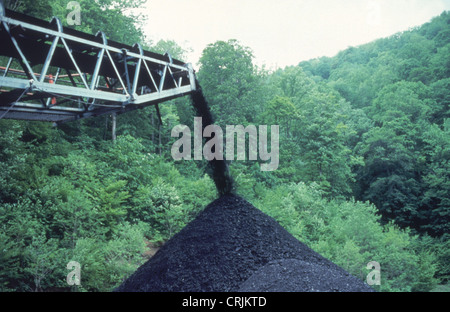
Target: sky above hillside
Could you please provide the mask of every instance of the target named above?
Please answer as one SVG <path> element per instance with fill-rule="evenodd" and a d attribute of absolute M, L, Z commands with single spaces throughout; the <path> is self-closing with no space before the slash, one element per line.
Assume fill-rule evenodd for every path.
<path fill-rule="evenodd" d="M 197 70 L 199 57 L 206 46 L 219 40 L 237 39 L 242 45 L 249 47 L 253 50 L 256 64 L 260 66 L 264 64 L 271 69 L 297 64 L 301 61 L 323 56 L 334 56 L 341 50 L 351 46 L 357 46 L 425 23 L 446 10 L 450 10 L 450 0 L 277 0 L 149 0 L 141 10 L 148 18 L 145 28 L 146 36 L 155 43 L 160 39 L 173 40 L 186 49 L 190 50 L 187 61 L 193 64 Z"/>

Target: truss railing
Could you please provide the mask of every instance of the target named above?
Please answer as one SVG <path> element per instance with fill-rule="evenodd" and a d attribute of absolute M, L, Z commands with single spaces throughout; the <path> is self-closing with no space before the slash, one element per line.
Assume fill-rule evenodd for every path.
<path fill-rule="evenodd" d="M 140 44 L 130 46 L 107 40 L 106 35 L 100 31 L 94 36 L 63 27 L 60 20 L 55 17 L 48 22 L 5 9 L 0 3 L 0 118 L 62 122 L 106 114 L 125 112 L 150 105 L 154 105 L 190 93 L 196 89 L 195 76 L 192 66 L 171 58 L 169 54 L 161 55 L 144 50 Z"/>

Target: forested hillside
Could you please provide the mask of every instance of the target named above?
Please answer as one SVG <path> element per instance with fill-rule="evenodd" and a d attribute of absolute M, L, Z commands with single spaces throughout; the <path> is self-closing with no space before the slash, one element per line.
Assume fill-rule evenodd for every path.
<path fill-rule="evenodd" d="M 280 163 L 276 171 L 262 171 L 256 161 L 231 161 L 230 170 L 236 184 L 236 192 L 276 220 L 299 240 L 356 276 L 365 281 L 368 261 L 378 261 L 381 266 L 381 285 L 373 287 L 382 291 L 431 291 L 439 284 L 446 284 L 449 278 L 450 150 L 450 13 L 445 12 L 423 26 L 360 46 L 350 48 L 331 58 L 324 57 L 274 71 L 254 66 L 251 49 L 236 40 L 218 41 L 206 46 L 198 65 L 198 78 L 218 125 L 280 125 Z M 111 140 L 111 121 L 109 116 L 67 123 L 54 127 L 49 123 L 0 119 L 0 291 L 111 291 L 147 259 L 150 246 L 163 244 L 197 215 L 200 210 L 217 196 L 214 184 L 208 173 L 206 161 L 174 161 L 171 155 L 171 130 L 175 125 L 184 124 L 192 128 L 194 112 L 188 97 L 161 104 L 162 126 L 153 107 L 117 116 L 117 140 Z M 168 50 L 174 58 L 186 60 L 184 50 L 174 41 L 147 42 L 142 33 L 142 19 L 123 14 L 121 7 L 139 7 L 141 0 L 79 0 L 83 10 L 83 24 L 75 28 L 92 34 L 102 27 L 111 39 L 125 43 L 144 42 L 148 49 L 162 53 Z M 47 20 L 53 15 L 66 16 L 65 1 L 24 1 L 5 1 L 16 10 Z M 82 281 L 80 286 L 66 285 L 67 263 L 73 259 L 82 265 Z"/>

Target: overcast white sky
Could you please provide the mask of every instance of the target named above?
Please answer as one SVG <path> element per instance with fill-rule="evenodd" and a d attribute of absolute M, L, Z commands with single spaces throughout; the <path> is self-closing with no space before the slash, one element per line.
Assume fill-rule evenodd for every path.
<path fill-rule="evenodd" d="M 147 36 L 156 43 L 159 39 L 174 40 L 183 47 L 192 49 L 187 61 L 191 63 L 198 69 L 197 62 L 204 48 L 209 44 L 219 40 L 238 39 L 242 45 L 250 47 L 254 53 L 256 65 L 265 64 L 268 68 L 284 67 L 288 65 L 296 65 L 301 61 L 322 56 L 333 56 L 338 52 L 350 46 L 355 46 L 372 41 L 427 22 L 433 17 L 439 15 L 445 10 L 450 10 L 450 0 L 148 0 L 143 11 L 149 19 L 144 30 Z"/>

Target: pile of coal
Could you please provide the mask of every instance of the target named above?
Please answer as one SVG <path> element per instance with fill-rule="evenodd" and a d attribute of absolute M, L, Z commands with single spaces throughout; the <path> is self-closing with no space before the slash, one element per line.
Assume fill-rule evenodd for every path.
<path fill-rule="evenodd" d="M 151 258 L 117 288 L 116 292 L 263 292 L 307 292 L 311 291 L 330 292 L 367 292 L 374 291 L 367 284 L 353 276 L 335 264 L 315 252 L 290 234 L 273 219 L 256 208 L 241 197 L 229 194 L 221 197 L 211 203 L 191 222 L 173 237 Z"/>
<path fill-rule="evenodd" d="M 230 174 L 228 164 L 224 159 L 220 160 L 214 158 L 208 162 L 210 171 L 210 175 L 214 182 L 219 195 L 221 196 L 223 195 L 232 193 L 234 188 L 234 182 Z M 196 79 L 196 90 L 191 94 L 191 98 L 193 106 L 197 116 L 202 118 L 202 134 L 207 126 L 214 124 L 214 119 L 211 112 L 210 107 L 203 93 L 200 85 Z"/>

